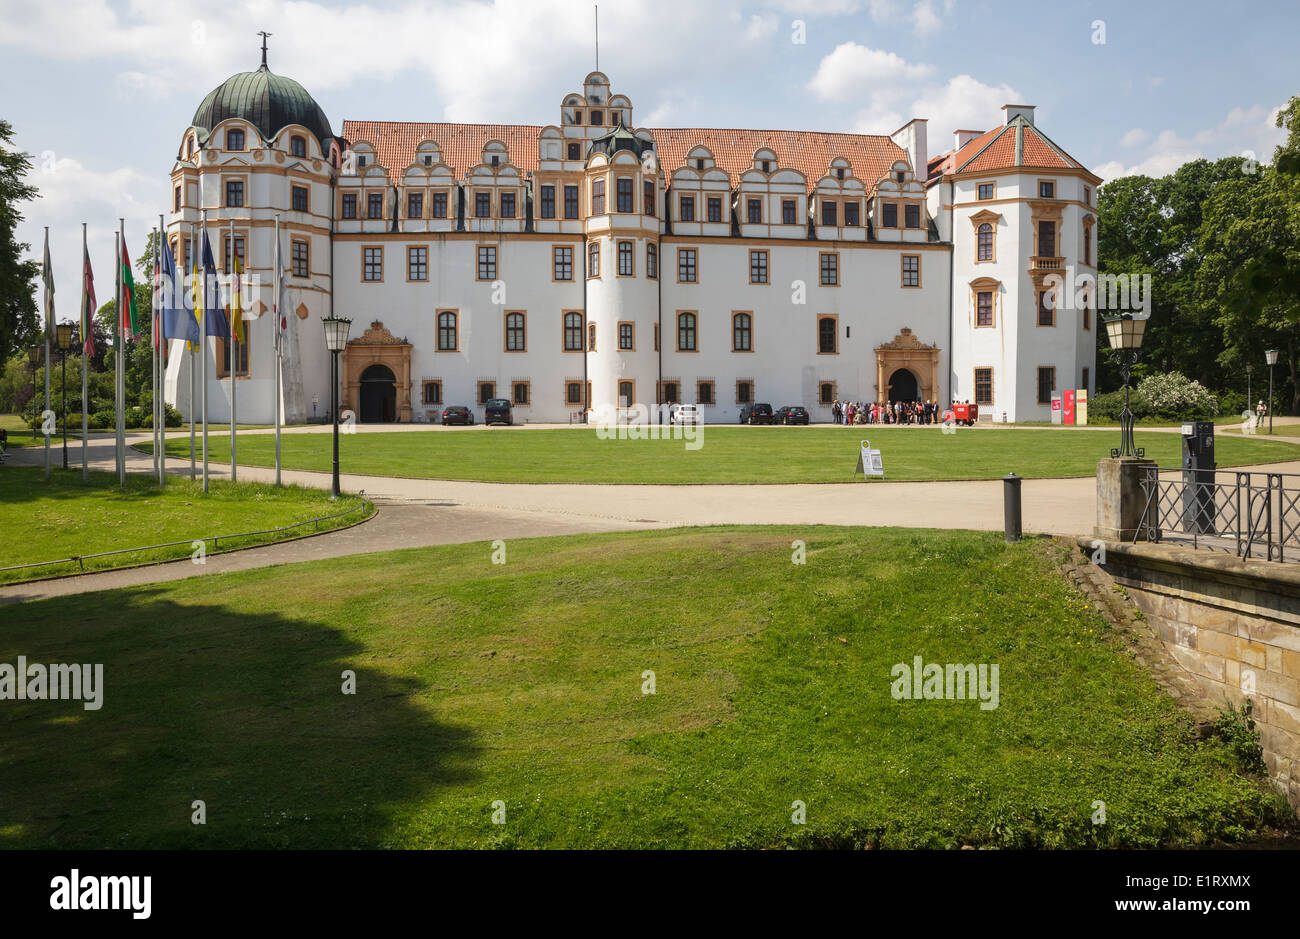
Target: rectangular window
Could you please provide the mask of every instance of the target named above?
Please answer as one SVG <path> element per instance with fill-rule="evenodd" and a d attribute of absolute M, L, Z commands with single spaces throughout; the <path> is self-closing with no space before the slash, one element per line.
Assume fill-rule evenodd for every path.
<path fill-rule="evenodd" d="M 475 195 L 475 217 L 480 218 L 489 218 L 491 213 L 491 194 L 487 192 L 477 192 Z"/>
<path fill-rule="evenodd" d="M 291 271 L 293 277 L 309 277 L 309 242 L 302 240 L 294 240 L 291 245 Z"/>
<path fill-rule="evenodd" d="M 753 399 L 753 382 L 741 380 L 736 382 L 736 404 L 745 404 L 750 403 Z"/>
<path fill-rule="evenodd" d="M 357 195 L 354 193 L 347 193 L 342 196 L 342 219 L 353 219 L 357 218 Z"/>
<path fill-rule="evenodd" d="M 838 254 L 830 252 L 822 252 L 820 256 L 820 284 L 824 286 L 838 286 Z"/>
<path fill-rule="evenodd" d="M 421 219 L 423 215 L 424 194 L 421 192 L 413 192 L 408 194 L 407 217 L 410 219 Z"/>
<path fill-rule="evenodd" d="M 587 278 L 596 278 L 600 277 L 600 241 L 593 241 L 588 244 L 587 253 Z"/>
<path fill-rule="evenodd" d="M 652 243 L 647 243 L 646 254 L 646 274 L 649 279 L 657 279 L 658 275 L 657 264 L 657 246 Z"/>
<path fill-rule="evenodd" d="M 633 181 L 631 178 L 621 177 L 616 180 L 616 199 L 617 211 L 620 213 L 631 213 L 633 210 Z"/>
<path fill-rule="evenodd" d="M 440 405 L 442 402 L 442 385 L 440 380 L 429 380 L 423 382 L 422 389 L 422 400 L 424 405 Z"/>
<path fill-rule="evenodd" d="M 722 222 L 722 201 L 720 197 L 709 197 L 707 201 L 707 218 L 710 223 L 718 223 Z"/>
<path fill-rule="evenodd" d="M 630 241 L 619 241 L 617 248 L 618 276 L 634 276 L 634 242 Z"/>
<path fill-rule="evenodd" d="M 491 399 L 496 397 L 495 388 L 495 382 L 482 381 L 478 383 L 478 403 L 480 406 L 485 405 Z"/>
<path fill-rule="evenodd" d="M 569 246 L 554 246 L 553 251 L 553 279 L 557 281 L 571 281 L 573 277 L 573 248 Z"/>
<path fill-rule="evenodd" d="M 408 250 L 408 280 L 415 281 L 427 281 L 427 268 L 428 248 L 424 246 L 410 246 Z"/>
<path fill-rule="evenodd" d="M 591 213 L 594 215 L 600 215 L 605 213 L 605 179 L 594 179 L 591 185 Z"/>
<path fill-rule="evenodd" d="M 901 283 L 903 287 L 920 287 L 920 255 L 903 255 L 901 259 Z"/>
<path fill-rule="evenodd" d="M 697 384 L 697 404 L 704 405 L 713 405 L 715 402 L 713 381 L 699 381 Z"/>
<path fill-rule="evenodd" d="M 1051 221 L 1040 221 L 1038 227 L 1038 253 L 1040 257 L 1056 257 L 1056 236 L 1055 223 Z"/>
<path fill-rule="evenodd" d="M 897 203 L 884 203 L 882 207 L 882 227 L 891 228 L 896 228 L 898 225 L 897 208 Z"/>
<path fill-rule="evenodd" d="M 821 210 L 822 217 L 821 224 L 824 226 L 833 227 L 838 224 L 837 217 L 837 206 L 836 202 L 832 201 L 823 200 L 821 204 Z"/>
<path fill-rule="evenodd" d="M 1055 198 L 1055 186 L 1054 181 L 1039 181 L 1039 197 L 1046 199 Z"/>
<path fill-rule="evenodd" d="M 229 378 L 229 367 L 231 355 L 229 340 L 218 336 L 215 350 L 216 356 L 216 378 L 221 379 Z M 249 374 L 249 346 L 247 342 L 239 342 L 236 349 L 235 360 L 236 377 L 248 378 Z"/>
<path fill-rule="evenodd" d="M 634 350 L 634 327 L 632 323 L 623 322 L 618 325 L 619 333 L 619 349 L 629 351 Z"/>
<path fill-rule="evenodd" d="M 575 219 L 579 218 L 579 191 L 577 185 L 566 185 L 564 191 L 564 197 L 565 219 Z"/>
<path fill-rule="evenodd" d="M 1053 303 L 1053 291 L 1049 289 L 1038 290 L 1038 309 L 1037 326 L 1055 326 L 1055 311 Z"/>
<path fill-rule="evenodd" d="M 363 247 L 363 280 L 370 282 L 383 281 L 383 247 Z"/>
<path fill-rule="evenodd" d="M 682 196 L 680 200 L 680 220 L 686 222 L 695 221 L 695 201 L 693 196 Z"/>
<path fill-rule="evenodd" d="M 483 281 L 492 281 L 498 278 L 497 258 L 497 248 L 493 246 L 478 246 L 478 252 L 477 279 Z"/>
<path fill-rule="evenodd" d="M 975 404 L 989 406 L 993 405 L 993 393 L 992 368 L 976 368 L 974 374 L 975 398 Z"/>
<path fill-rule="evenodd" d="M 836 398 L 835 387 L 834 382 L 823 382 L 819 384 L 819 400 L 822 405 L 826 406 L 830 406 Z"/>
<path fill-rule="evenodd" d="M 597 352 L 596 340 L 597 338 L 597 329 L 595 323 L 589 323 L 587 328 L 588 332 L 588 352 Z"/>
<path fill-rule="evenodd" d="M 679 385 L 677 382 L 670 381 L 662 383 L 662 391 L 663 403 L 670 404 L 675 404 L 679 402 L 680 395 L 679 392 Z"/>
<path fill-rule="evenodd" d="M 512 382 L 512 399 L 514 405 L 527 406 L 530 401 L 530 383 L 525 381 Z"/>
<path fill-rule="evenodd" d="M 181 207 L 182 190 L 180 186 L 174 187 L 174 212 L 179 212 Z"/>
<path fill-rule="evenodd" d="M 768 284 L 768 250 L 750 250 L 750 284 Z"/>
<path fill-rule="evenodd" d="M 977 316 L 976 325 L 980 327 L 990 327 L 994 325 L 993 291 L 978 291 L 977 296 Z"/>
<path fill-rule="evenodd" d="M 580 144 L 575 142 L 567 143 L 567 160 L 578 160 L 581 158 L 580 153 Z M 575 119 L 575 123 L 581 123 L 581 113 L 577 112 Z"/>
<path fill-rule="evenodd" d="M 658 323 L 655 323 L 653 330 L 653 351 L 659 351 L 660 345 L 660 327 Z"/>
<path fill-rule="evenodd" d="M 653 217 L 656 215 L 656 183 L 650 179 L 643 182 L 644 194 L 644 206 L 643 211 L 646 216 Z"/>
<path fill-rule="evenodd" d="M 919 204 L 913 203 L 905 205 L 905 227 L 911 229 L 921 228 L 920 215 L 920 208 Z"/>
<path fill-rule="evenodd" d="M 860 207 L 858 202 L 854 201 L 845 202 L 844 209 L 844 217 L 845 225 L 849 227 L 860 227 Z"/>
<path fill-rule="evenodd" d="M 1050 405 L 1052 393 L 1056 388 L 1055 367 L 1038 367 L 1037 372 L 1037 402 L 1041 405 Z"/>
<path fill-rule="evenodd" d="M 1082 369 L 1081 388 L 1085 391 L 1090 390 L 1090 371 L 1089 367 L 1083 367 Z"/>
<path fill-rule="evenodd" d="M 1083 329 L 1086 331 L 1091 329 L 1091 311 L 1089 307 L 1085 305 L 1082 309 L 1083 319 Z"/>
<path fill-rule="evenodd" d="M 542 185 L 540 189 L 539 217 L 545 219 L 551 219 L 555 218 L 555 185 Z"/>
<path fill-rule="evenodd" d="M 749 224 L 762 224 L 762 199 L 754 198 L 747 199 L 747 220 Z"/>
<path fill-rule="evenodd" d="M 226 183 L 226 207 L 242 207 L 244 204 L 244 182 L 241 180 L 228 180 Z"/>
<path fill-rule="evenodd" d="M 448 194 L 444 192 L 438 192 L 433 195 L 431 218 L 444 219 L 448 217 Z"/>
<path fill-rule="evenodd" d="M 236 129 L 232 129 L 227 131 L 226 137 L 227 145 L 226 149 L 233 151 L 243 151 L 245 147 L 245 135 L 243 130 Z"/>
<path fill-rule="evenodd" d="M 977 189 L 977 198 L 980 200 L 989 200 L 994 198 L 995 188 L 995 183 L 980 183 Z"/>
<path fill-rule="evenodd" d="M 697 283 L 697 254 L 696 249 L 679 248 L 678 253 L 678 281 L 684 283 Z"/>
<path fill-rule="evenodd" d="M 581 405 L 582 401 L 582 383 L 578 381 L 570 381 L 565 383 L 565 391 L 566 405 L 575 406 Z"/>
<path fill-rule="evenodd" d="M 223 253 L 224 273 L 229 274 L 232 270 L 230 253 L 231 249 L 229 236 L 225 236 L 223 240 Z M 246 271 L 245 260 L 246 262 L 245 245 L 245 241 L 243 237 L 235 237 L 235 251 L 241 262 L 241 269 Z"/>
<path fill-rule="evenodd" d="M 513 219 L 516 215 L 516 196 L 514 192 L 505 192 L 501 194 L 500 204 L 501 210 L 501 217 L 505 219 Z"/>
<path fill-rule="evenodd" d="M 383 216 L 383 194 L 379 193 L 369 193 L 367 201 L 367 217 L 370 219 L 381 219 Z"/>
<path fill-rule="evenodd" d="M 784 199 L 782 202 L 782 223 L 786 225 L 792 225 L 797 224 L 797 203 L 795 199 Z"/>

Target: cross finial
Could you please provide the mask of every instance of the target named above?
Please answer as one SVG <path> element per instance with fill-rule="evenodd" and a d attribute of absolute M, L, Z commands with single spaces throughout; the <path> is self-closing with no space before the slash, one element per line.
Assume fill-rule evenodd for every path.
<path fill-rule="evenodd" d="M 267 43 L 266 41 L 272 34 L 264 30 L 257 33 L 262 37 L 262 46 L 261 50 L 262 56 L 261 66 L 266 69 L 267 65 Z"/>

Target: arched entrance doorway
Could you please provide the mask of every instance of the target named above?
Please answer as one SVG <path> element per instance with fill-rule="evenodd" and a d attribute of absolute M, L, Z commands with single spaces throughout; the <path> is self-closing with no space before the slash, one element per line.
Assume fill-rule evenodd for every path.
<path fill-rule="evenodd" d="M 889 380 L 889 394 L 888 399 L 891 403 L 896 401 L 909 402 L 919 400 L 920 396 L 919 383 L 914 373 L 905 368 L 899 368 L 892 373 Z"/>
<path fill-rule="evenodd" d="M 391 369 L 381 364 L 373 364 L 366 368 L 360 376 L 360 422 L 367 423 L 395 422 L 397 410 L 396 405 L 396 378 Z"/>

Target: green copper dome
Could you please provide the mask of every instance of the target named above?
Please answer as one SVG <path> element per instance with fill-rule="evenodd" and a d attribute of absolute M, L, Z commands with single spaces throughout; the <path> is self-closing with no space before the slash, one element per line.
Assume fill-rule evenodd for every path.
<path fill-rule="evenodd" d="M 235 74 L 207 95 L 195 113 L 192 124 L 207 134 L 222 120 L 237 118 L 253 123 L 265 139 L 273 139 L 286 125 L 297 124 L 304 126 L 316 136 L 323 152 L 328 153 L 328 141 L 335 136 L 322 109 L 297 81 L 272 73 L 264 63 L 257 71 Z"/>

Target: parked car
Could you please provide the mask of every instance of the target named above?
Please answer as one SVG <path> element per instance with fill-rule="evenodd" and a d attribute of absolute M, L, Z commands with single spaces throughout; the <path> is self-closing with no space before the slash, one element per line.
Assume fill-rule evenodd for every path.
<path fill-rule="evenodd" d="M 467 406 L 447 406 L 442 412 L 441 419 L 443 424 L 448 425 L 455 424 L 471 426 L 475 423 L 473 412 Z"/>
<path fill-rule="evenodd" d="M 805 425 L 809 424 L 809 415 L 806 409 L 800 406 L 786 406 L 779 409 L 773 416 L 772 424 L 792 425 L 801 424 Z"/>
<path fill-rule="evenodd" d="M 769 403 L 751 403 L 742 406 L 739 418 L 739 424 L 771 424 L 773 420 L 773 409 Z"/>
<path fill-rule="evenodd" d="M 500 398 L 488 399 L 485 405 L 485 425 L 491 425 L 495 423 L 502 423 L 508 425 L 513 425 L 512 408 L 511 403 L 508 399 Z"/>
<path fill-rule="evenodd" d="M 696 405 L 690 404 L 675 404 L 672 408 L 670 421 L 674 424 L 698 424 L 703 423 L 703 418 Z"/>

